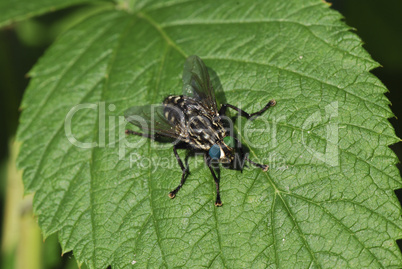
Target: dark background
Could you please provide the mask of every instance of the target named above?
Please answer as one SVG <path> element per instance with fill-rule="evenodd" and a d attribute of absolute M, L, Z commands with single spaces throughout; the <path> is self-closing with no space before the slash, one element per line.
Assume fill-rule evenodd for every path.
<path fill-rule="evenodd" d="M 0 30 L 0 133 L 0 164 L 7 160 L 10 140 L 15 134 L 18 123 L 19 107 L 23 93 L 29 81 L 26 74 L 62 30 L 68 27 L 64 22 L 81 7 L 74 7 L 36 18 Z M 390 91 L 386 94 L 392 104 L 391 108 L 396 117 L 390 119 L 398 137 L 402 137 L 402 128 L 398 119 L 402 117 L 402 1 L 398 0 L 379 1 L 375 0 L 332 0 L 332 8 L 339 11 L 344 17 L 347 24 L 356 29 L 355 31 L 364 42 L 364 47 L 371 55 L 373 59 L 383 66 L 372 71 L 385 85 Z M 4 177 L 0 177 L 0 213 L 3 217 L 5 192 Z M 390 146 L 401 160 L 402 154 L 402 143 Z M 62 264 L 56 262 L 47 268 L 61 268 L 66 262 L 62 260 Z M 402 201 L 402 190 L 396 190 L 399 200 Z M 66 254 L 63 259 L 70 259 Z M 397 165 L 401 170 L 401 164 Z M 401 242 L 397 243 L 401 246 Z"/>

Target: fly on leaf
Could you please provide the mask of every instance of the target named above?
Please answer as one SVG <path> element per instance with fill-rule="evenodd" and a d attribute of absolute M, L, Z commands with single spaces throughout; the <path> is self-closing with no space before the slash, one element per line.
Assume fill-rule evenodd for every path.
<path fill-rule="evenodd" d="M 166 138 L 173 140 L 173 151 L 183 174 L 180 183 L 174 190 L 169 193 L 169 198 L 174 198 L 185 182 L 188 172 L 177 152 L 178 148 L 186 148 L 195 152 L 202 152 L 206 163 L 214 179 L 216 186 L 216 197 L 215 206 L 222 206 L 219 188 L 219 181 L 214 170 L 213 163 L 220 163 L 225 165 L 244 164 L 238 158 L 248 161 L 253 165 L 267 171 L 269 165 L 259 164 L 254 162 L 248 158 L 247 154 L 237 154 L 237 150 L 243 151 L 241 145 L 232 133 L 232 128 L 228 129 L 225 123 L 229 118 L 224 115 L 228 107 L 237 111 L 239 115 L 248 119 L 261 114 L 270 107 L 276 104 L 275 100 L 270 100 L 260 111 L 250 114 L 230 104 L 222 104 L 218 111 L 215 95 L 206 66 L 198 56 L 193 55 L 188 57 L 184 65 L 183 76 L 183 95 L 172 95 L 165 98 L 162 104 L 131 107 L 125 111 L 125 117 L 127 121 L 142 129 L 142 133 L 131 130 L 126 130 L 126 134 L 144 136 L 151 139 Z"/>

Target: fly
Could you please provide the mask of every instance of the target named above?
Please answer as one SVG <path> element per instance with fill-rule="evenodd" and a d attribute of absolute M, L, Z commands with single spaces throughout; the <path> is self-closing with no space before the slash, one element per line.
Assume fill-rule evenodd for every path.
<path fill-rule="evenodd" d="M 172 140 L 174 154 L 182 171 L 181 182 L 168 196 L 173 199 L 184 184 L 188 173 L 188 168 L 183 163 L 178 154 L 177 149 L 183 147 L 195 152 L 202 152 L 206 163 L 214 179 L 216 186 L 216 195 L 215 206 L 222 206 L 218 178 L 215 173 L 213 164 L 219 163 L 230 166 L 238 162 L 238 158 L 242 158 L 255 166 L 260 168 L 264 171 L 268 171 L 268 165 L 255 163 L 245 155 L 236 153 L 237 149 L 242 152 L 241 144 L 235 137 L 230 135 L 232 130 L 226 128 L 225 120 L 229 119 L 224 115 L 228 107 L 235 110 L 242 116 L 248 119 L 254 116 L 259 116 L 270 107 L 276 104 L 275 100 L 270 100 L 260 111 L 250 114 L 231 104 L 222 104 L 218 111 L 214 92 L 206 66 L 198 56 L 193 55 L 188 57 L 185 63 L 182 77 L 183 83 L 183 95 L 173 95 L 166 97 L 161 105 L 151 105 L 131 107 L 125 111 L 125 119 L 132 124 L 141 128 L 143 132 L 138 132 L 131 130 L 126 130 L 126 134 L 142 136 L 152 139 L 167 138 Z"/>

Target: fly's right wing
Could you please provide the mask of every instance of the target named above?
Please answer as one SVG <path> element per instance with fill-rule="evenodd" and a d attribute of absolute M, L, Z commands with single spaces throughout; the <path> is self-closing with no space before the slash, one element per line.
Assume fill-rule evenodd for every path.
<path fill-rule="evenodd" d="M 217 112 L 217 107 L 215 95 L 210 79 L 208 71 L 203 61 L 199 57 L 195 55 L 190 55 L 186 60 L 184 66 L 182 78 L 183 82 L 183 95 L 187 96 L 192 97 L 203 104 L 206 108 L 210 111 L 211 115 L 216 115 L 218 111 Z"/>

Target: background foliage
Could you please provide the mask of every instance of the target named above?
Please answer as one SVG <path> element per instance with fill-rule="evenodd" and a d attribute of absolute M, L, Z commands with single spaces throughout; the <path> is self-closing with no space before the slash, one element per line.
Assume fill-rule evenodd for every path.
<path fill-rule="evenodd" d="M 74 255 L 92 267 L 104 266 L 111 263 L 117 267 L 129 266 L 134 259 L 144 262 L 149 256 L 151 264 L 180 265 L 214 265 L 239 266 L 275 264 L 281 266 L 290 266 L 296 262 L 325 266 L 374 266 L 400 265 L 400 254 L 393 241 L 400 237 L 399 222 L 400 209 L 392 190 L 400 186 L 398 173 L 393 165 L 395 158 L 385 145 L 398 141 L 386 120 L 391 114 L 382 93 L 385 88 L 366 72 L 376 66 L 361 48 L 359 42 L 324 4 L 314 1 L 304 7 L 298 5 L 278 6 L 268 2 L 266 7 L 228 4 L 217 7 L 210 5 L 195 6 L 191 3 L 182 3 L 163 8 L 144 2 L 135 4 L 119 2 L 120 11 L 111 10 L 108 4 L 87 8 L 92 11 L 70 20 L 67 31 L 61 36 L 31 73 L 34 78 L 25 98 L 25 109 L 19 138 L 25 141 L 21 163 L 25 170 L 25 179 L 27 190 L 37 190 L 35 206 L 44 235 L 60 230 L 59 236 L 65 251 L 75 249 Z M 274 97 L 279 105 L 263 117 L 279 120 L 277 145 L 254 135 L 250 140 L 271 144 L 269 149 L 253 149 L 254 157 L 277 153 L 286 161 L 286 169 L 272 169 L 265 175 L 255 170 L 240 172 L 222 170 L 222 193 L 225 206 L 220 210 L 213 207 L 213 184 L 208 172 L 200 166 L 193 170 L 185 189 L 172 203 L 166 200 L 166 194 L 176 183 L 181 174 L 177 166 L 169 170 L 152 169 L 133 171 L 123 162 L 116 162 L 116 148 L 95 149 L 91 152 L 78 150 L 63 142 L 59 122 L 73 104 L 103 100 L 116 105 L 116 110 L 107 115 L 115 116 L 131 105 L 158 102 L 167 94 L 180 88 L 180 75 L 185 56 L 194 53 L 200 55 L 219 77 L 227 100 L 250 111 L 258 109 L 262 94 Z M 316 160 L 299 143 L 305 127 L 302 123 L 314 112 L 324 110 L 335 99 L 341 107 L 337 121 L 342 126 L 340 137 L 346 137 L 339 146 L 342 173 Z M 81 116 L 75 134 L 81 138 L 93 138 L 97 114 Z M 321 151 L 325 135 L 325 128 L 313 126 L 309 142 Z M 134 151 L 143 155 L 174 157 L 166 147 Z M 133 86 L 144 94 L 140 96 L 132 90 Z M 193 168 L 198 159 L 192 159 L 189 166 Z M 112 189 L 112 198 L 104 201 Z M 346 242 L 354 247 L 345 250 Z M 262 126 L 262 122 L 255 121 L 255 126 Z M 377 229 L 387 226 L 388 230 Z"/>

